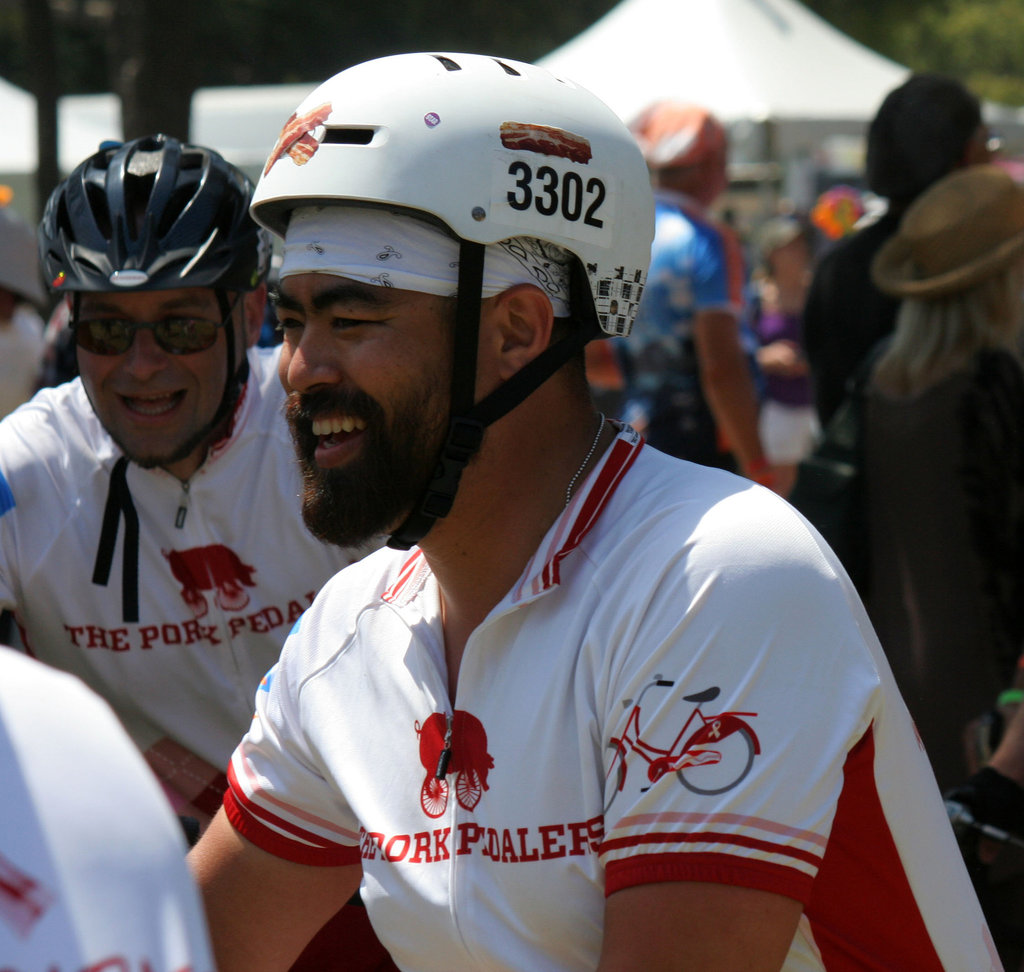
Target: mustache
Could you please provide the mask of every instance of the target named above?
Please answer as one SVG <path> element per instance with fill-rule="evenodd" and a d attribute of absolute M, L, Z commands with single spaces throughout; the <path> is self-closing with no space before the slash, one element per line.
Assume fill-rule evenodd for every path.
<path fill-rule="evenodd" d="M 360 390 L 325 389 L 306 393 L 290 392 L 285 403 L 285 415 L 290 423 L 310 425 L 317 416 L 343 413 L 369 421 L 380 418 L 382 410 L 375 400 Z"/>

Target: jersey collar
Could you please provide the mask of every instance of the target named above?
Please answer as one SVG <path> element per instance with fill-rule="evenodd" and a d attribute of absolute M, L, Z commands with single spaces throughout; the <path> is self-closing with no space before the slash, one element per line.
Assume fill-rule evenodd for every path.
<path fill-rule="evenodd" d="M 617 423 L 618 431 L 616 438 L 581 485 L 564 511 L 559 515 L 508 596 L 513 605 L 540 595 L 559 585 L 561 563 L 588 535 L 643 447 L 644 439 L 630 426 Z M 431 572 L 421 550 L 416 547 L 403 563 L 397 578 L 383 595 L 384 600 L 397 606 L 406 605 L 420 593 Z"/>

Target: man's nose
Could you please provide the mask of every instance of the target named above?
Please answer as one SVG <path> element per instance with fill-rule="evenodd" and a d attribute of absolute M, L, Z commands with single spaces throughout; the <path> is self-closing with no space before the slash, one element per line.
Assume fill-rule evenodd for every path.
<path fill-rule="evenodd" d="M 132 344 L 125 353 L 126 365 L 135 375 L 144 376 L 152 374 L 166 366 L 168 353 L 159 346 L 151 329 L 147 328 L 134 328 Z"/>
<path fill-rule="evenodd" d="M 307 325 L 301 329 L 301 333 L 294 338 L 287 334 L 281 354 L 279 375 L 286 391 L 308 392 L 322 386 L 335 386 L 343 381 L 345 373 L 336 346 L 336 342 L 332 341 L 329 327 L 320 327 Z"/>

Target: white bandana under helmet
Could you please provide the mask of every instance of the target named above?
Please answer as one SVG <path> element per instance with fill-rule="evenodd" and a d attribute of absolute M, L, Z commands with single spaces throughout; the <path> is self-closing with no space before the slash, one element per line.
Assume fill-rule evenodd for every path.
<path fill-rule="evenodd" d="M 292 214 L 286 234 L 280 277 L 312 272 L 341 276 L 369 284 L 441 296 L 453 296 L 458 286 L 459 242 L 441 230 L 419 219 L 379 209 L 329 206 L 297 208 Z M 517 237 L 486 246 L 482 297 L 492 297 L 517 284 L 530 283 L 540 287 L 550 299 L 555 317 L 569 317 L 569 279 L 570 253 L 562 247 L 530 237 Z"/>

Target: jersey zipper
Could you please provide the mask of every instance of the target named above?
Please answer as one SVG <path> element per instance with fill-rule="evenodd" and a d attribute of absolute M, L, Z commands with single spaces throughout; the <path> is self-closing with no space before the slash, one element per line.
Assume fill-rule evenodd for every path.
<path fill-rule="evenodd" d="M 435 775 L 436 780 L 442 780 L 446 777 L 448 767 L 452 754 L 452 738 L 453 716 L 450 714 L 446 714 L 446 727 L 443 748 L 439 755 Z"/>
<path fill-rule="evenodd" d="M 184 526 L 185 521 L 190 505 L 191 498 L 190 495 L 190 481 L 184 481 L 181 483 L 182 491 L 182 496 L 180 500 L 175 519 L 175 527 L 181 530 Z"/>

